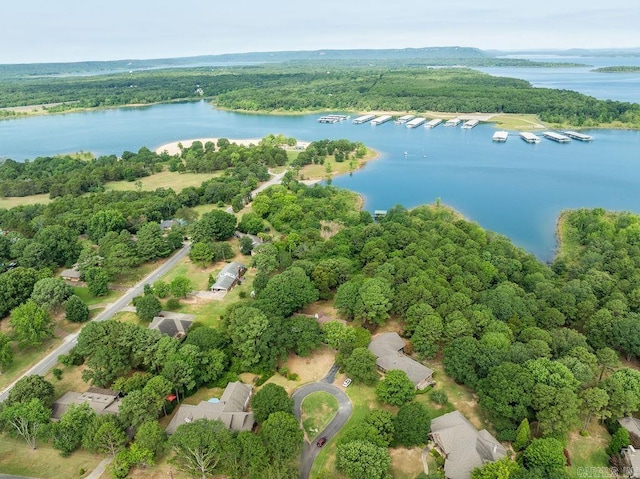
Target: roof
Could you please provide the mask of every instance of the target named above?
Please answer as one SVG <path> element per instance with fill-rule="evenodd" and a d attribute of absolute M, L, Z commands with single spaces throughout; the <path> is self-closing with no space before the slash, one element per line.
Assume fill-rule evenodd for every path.
<path fill-rule="evenodd" d="M 487 463 L 498 460 L 506 455 L 506 450 L 487 430 L 478 431 L 459 411 L 454 411 L 431 420 L 431 436 L 443 451 L 446 457 L 444 466 L 445 476 L 450 479 L 470 479 L 472 470 Z"/>
<path fill-rule="evenodd" d="M 434 371 L 400 352 L 405 345 L 404 341 L 396 332 L 382 333 L 371 340 L 368 348 L 377 358 L 376 364 L 380 368 L 386 371 L 393 370 L 400 370 L 404 371 L 412 382 L 417 386 L 426 379 L 430 378 Z"/>
<path fill-rule="evenodd" d="M 231 262 L 226 265 L 218 275 L 215 284 L 210 288 L 213 290 L 228 290 L 235 284 L 238 279 L 244 272 L 246 270 L 246 266 L 244 264 L 237 262 Z"/>
<path fill-rule="evenodd" d="M 625 417 L 618 419 L 618 423 L 623 427 L 630 433 L 633 433 L 640 436 L 640 420 L 636 418 L 630 417 Z"/>
<path fill-rule="evenodd" d="M 76 278 L 80 278 L 81 274 L 80 271 L 73 269 L 64 269 L 60 274 L 61 277 Z"/>
<path fill-rule="evenodd" d="M 73 391 L 65 393 L 63 396 L 53 403 L 52 408 L 52 418 L 57 419 L 61 417 L 71 404 L 80 404 L 87 403 L 98 415 L 105 414 L 117 414 L 121 403 L 120 392 L 102 388 L 91 387 L 84 393 L 73 392 Z"/>
<path fill-rule="evenodd" d="M 206 401 L 202 401 L 197 406 L 182 404 L 178 409 L 166 429 L 167 434 L 173 434 L 178 427 L 182 424 L 191 422 L 198 419 L 220 420 L 227 428 L 236 431 L 250 431 L 253 427 L 254 422 L 253 413 L 245 411 L 251 396 L 252 389 L 251 386 L 240 382 L 232 382 L 227 385 L 219 402 L 213 403 Z"/>
<path fill-rule="evenodd" d="M 625 448 L 622 448 L 621 452 L 628 462 L 629 466 L 631 466 L 631 477 L 635 478 L 640 477 L 640 453 L 631 445 Z"/>
<path fill-rule="evenodd" d="M 155 329 L 168 336 L 175 337 L 185 335 L 193 322 L 191 319 L 171 317 L 156 316 L 150 324 L 148 329 Z"/>

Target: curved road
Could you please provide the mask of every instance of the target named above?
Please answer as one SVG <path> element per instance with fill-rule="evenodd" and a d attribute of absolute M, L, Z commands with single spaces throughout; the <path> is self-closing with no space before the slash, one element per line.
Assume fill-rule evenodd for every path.
<path fill-rule="evenodd" d="M 182 248 L 178 251 L 165 262 L 130 289 L 122 296 L 112 303 L 91 321 L 104 321 L 110 319 L 119 311 L 130 303 L 133 298 L 143 293 L 144 285 L 153 283 L 177 264 L 181 260 L 190 253 L 191 243 L 185 243 Z M 43 376 L 57 364 L 59 355 L 66 354 L 75 346 L 80 331 L 64 337 L 63 343 L 45 357 L 0 393 L 0 402 L 4 401 L 7 397 L 9 392 L 16 382 L 21 378 L 28 375 L 38 374 Z"/>
<path fill-rule="evenodd" d="M 301 414 L 301 405 L 304 398 L 313 392 L 323 391 L 333 395 L 338 401 L 339 407 L 335 417 L 316 437 L 326 436 L 329 441 L 346 422 L 349 418 L 352 412 L 352 405 L 347 395 L 340 389 L 332 384 L 335 374 L 335 365 L 326 377 L 320 382 L 313 383 L 302 386 L 293 393 L 292 398 L 294 401 L 294 413 L 297 419 L 300 420 Z M 321 449 L 316 446 L 315 439 L 310 443 L 304 443 L 300 461 L 300 475 L 301 479 L 308 479 L 314 461 Z"/>

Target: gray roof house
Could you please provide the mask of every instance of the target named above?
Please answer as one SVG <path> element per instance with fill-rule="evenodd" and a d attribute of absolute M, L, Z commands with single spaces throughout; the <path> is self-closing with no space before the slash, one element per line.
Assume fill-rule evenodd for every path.
<path fill-rule="evenodd" d="M 618 423 L 630 433 L 633 433 L 640 436 L 640 420 L 636 418 L 632 417 L 624 417 L 619 419 L 618 418 Z"/>
<path fill-rule="evenodd" d="M 91 387 L 84 393 L 75 392 L 71 391 L 66 393 L 52 404 L 52 419 L 58 421 L 71 404 L 82 404 L 87 403 L 98 415 L 107 414 L 118 414 L 121 401 L 120 392 L 103 388 Z"/>
<path fill-rule="evenodd" d="M 174 338 L 180 338 L 185 336 L 193 321 L 185 316 L 189 315 L 183 315 L 184 317 L 170 317 L 158 316 L 154 317 L 148 328 L 157 330 L 164 334 Z"/>
<path fill-rule="evenodd" d="M 433 371 L 429 368 L 402 353 L 405 345 L 404 341 L 396 332 L 387 332 L 379 335 L 372 339 L 368 348 L 377 358 L 376 365 L 384 372 L 391 370 L 401 370 L 405 372 L 416 388 L 421 390 L 433 383 L 432 375 Z"/>
<path fill-rule="evenodd" d="M 488 462 L 495 462 L 506 455 L 506 449 L 487 430 L 478 431 L 459 411 L 454 411 L 432 420 L 430 436 L 437 448 L 445 457 L 444 471 L 446 479 L 470 479 L 472 471 Z"/>
<path fill-rule="evenodd" d="M 246 266 L 238 262 L 231 262 L 226 265 L 218 275 L 215 283 L 211 287 L 211 291 L 220 291 L 229 292 L 240 280 L 240 279 L 246 270 Z"/>
<path fill-rule="evenodd" d="M 64 280 L 76 282 L 80 280 L 81 274 L 77 269 L 65 269 L 60 273 L 60 277 Z"/>
<path fill-rule="evenodd" d="M 640 478 L 640 452 L 636 450 L 633 446 L 629 446 L 622 449 L 621 454 L 630 468 L 630 477 L 636 478 Z M 632 417 L 625 417 L 618 419 L 618 423 L 630 433 L 633 433 L 640 436 L 640 419 Z"/>
<path fill-rule="evenodd" d="M 175 413 L 174 416 L 166 429 L 167 434 L 173 434 L 181 424 L 188 423 L 200 419 L 219 420 L 229 429 L 233 431 L 249 431 L 253 428 L 254 422 L 253 413 L 246 411 L 252 392 L 251 386 L 238 381 L 229 383 L 218 402 L 201 401 L 197 406 L 182 404 Z"/>

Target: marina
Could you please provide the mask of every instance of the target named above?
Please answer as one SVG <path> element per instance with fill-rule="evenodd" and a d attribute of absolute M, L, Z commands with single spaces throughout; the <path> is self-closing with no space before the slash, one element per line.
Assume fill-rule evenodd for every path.
<path fill-rule="evenodd" d="M 406 123 L 406 127 L 409 128 L 415 128 L 425 123 L 426 119 L 422 117 L 418 117 Z"/>
<path fill-rule="evenodd" d="M 363 115 L 356 118 L 351 122 L 354 124 L 361 124 L 366 123 L 376 118 L 376 115 L 372 114 L 365 114 L 367 115 Z"/>
<path fill-rule="evenodd" d="M 458 118 L 454 118 L 446 121 L 444 125 L 446 127 L 455 127 L 459 125 L 462 121 L 462 120 Z"/>
<path fill-rule="evenodd" d="M 387 122 L 391 120 L 393 116 L 389 115 L 383 115 L 381 116 L 380 116 L 371 120 L 371 124 L 374 125 L 379 125 Z"/>
<path fill-rule="evenodd" d="M 573 131 L 565 131 L 564 134 L 565 135 L 573 139 L 575 139 L 581 141 L 585 141 L 585 142 L 594 140 L 592 136 L 577 132 Z"/>
<path fill-rule="evenodd" d="M 539 137 L 533 133 L 529 132 L 521 132 L 519 135 L 522 140 L 528 143 L 538 143 L 541 141 L 540 137 Z"/>
<path fill-rule="evenodd" d="M 508 138 L 509 134 L 507 131 L 498 131 L 493 134 L 492 141 L 497 142 L 506 142 Z"/>
<path fill-rule="evenodd" d="M 398 119 L 393 122 L 396 124 L 404 124 L 414 119 L 416 117 L 413 115 L 405 115 L 398 118 Z"/>
<path fill-rule="evenodd" d="M 465 122 L 462 127 L 464 129 L 471 129 L 473 128 L 479 124 L 479 120 L 473 119 Z"/>
<path fill-rule="evenodd" d="M 443 120 L 441 119 L 432 119 L 424 125 L 426 129 L 427 128 L 434 128 L 441 124 Z"/>
<path fill-rule="evenodd" d="M 569 137 L 555 132 L 544 132 L 543 135 L 546 138 L 559 143 L 568 143 L 572 140 Z"/>
<path fill-rule="evenodd" d="M 349 118 L 350 117 L 346 115 L 336 114 L 330 114 L 332 115 L 327 115 L 320 117 L 317 121 L 320 123 L 327 123 L 332 124 L 340 122 L 345 120 Z"/>

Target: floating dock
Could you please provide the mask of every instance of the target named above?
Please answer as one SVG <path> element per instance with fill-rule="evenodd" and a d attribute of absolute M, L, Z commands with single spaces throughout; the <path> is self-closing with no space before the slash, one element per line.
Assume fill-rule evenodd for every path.
<path fill-rule="evenodd" d="M 573 139 L 586 142 L 591 140 L 592 142 L 593 138 L 592 136 L 573 131 L 565 131 L 564 134 L 565 135 Z"/>
<path fill-rule="evenodd" d="M 493 134 L 492 141 L 497 142 L 506 142 L 508 138 L 509 134 L 507 131 L 498 131 Z"/>
<path fill-rule="evenodd" d="M 321 117 L 317 120 L 320 123 L 337 123 L 345 120 L 349 118 L 347 115 L 343 115 L 334 114 L 330 115 L 326 115 Z"/>
<path fill-rule="evenodd" d="M 366 123 L 376 118 L 376 115 L 370 114 L 366 114 L 368 115 L 363 115 L 356 118 L 351 122 L 354 124 L 361 124 Z"/>
<path fill-rule="evenodd" d="M 454 119 L 449 119 L 449 120 L 445 122 L 444 126 L 447 127 L 455 127 L 459 125 L 462 121 L 461 119 L 457 118 L 452 118 Z"/>
<path fill-rule="evenodd" d="M 471 129 L 473 128 L 479 124 L 479 120 L 473 119 L 465 122 L 462 127 L 464 129 Z"/>
<path fill-rule="evenodd" d="M 414 119 L 416 117 L 413 115 L 405 115 L 398 118 L 398 119 L 393 122 L 396 124 L 404 124 Z"/>
<path fill-rule="evenodd" d="M 406 127 L 409 128 L 415 128 L 425 123 L 426 119 L 422 117 L 418 117 L 406 123 Z"/>
<path fill-rule="evenodd" d="M 432 119 L 424 125 L 426 129 L 427 128 L 434 128 L 441 124 L 443 120 L 441 119 Z"/>
<path fill-rule="evenodd" d="M 371 120 L 371 122 L 372 125 L 377 125 L 385 123 L 391 120 L 393 116 L 389 115 L 383 115 Z"/>
<path fill-rule="evenodd" d="M 530 132 L 521 132 L 519 135 L 521 139 L 528 143 L 538 143 L 542 140 L 538 136 Z"/>
<path fill-rule="evenodd" d="M 554 132 L 544 132 L 543 135 L 546 138 L 559 143 L 567 143 L 571 141 L 571 139 L 567 136 Z"/>

